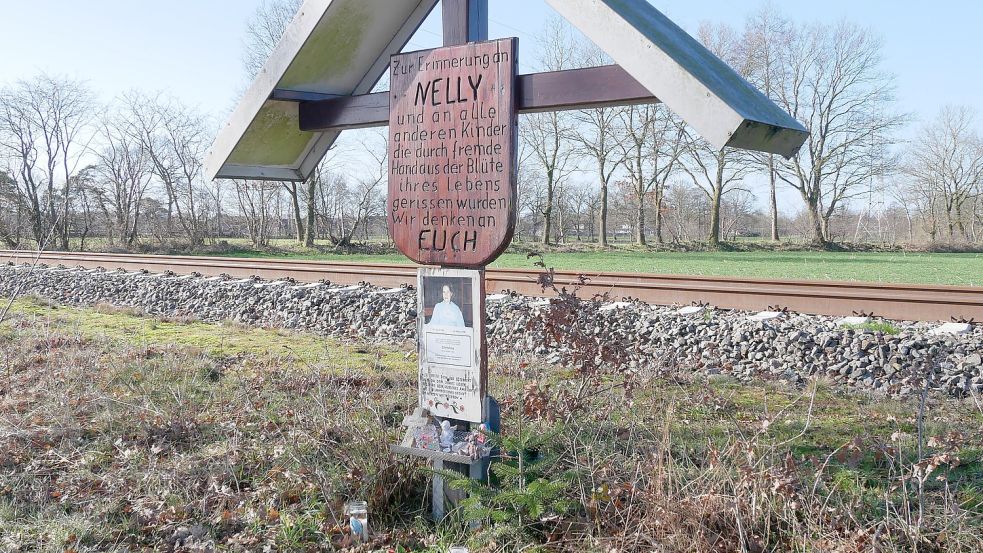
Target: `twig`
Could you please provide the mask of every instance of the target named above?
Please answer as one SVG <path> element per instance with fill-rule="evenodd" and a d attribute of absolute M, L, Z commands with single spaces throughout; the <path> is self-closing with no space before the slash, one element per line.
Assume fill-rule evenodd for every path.
<path fill-rule="evenodd" d="M 917 443 L 918 463 L 923 462 L 924 422 L 925 410 L 928 394 L 934 374 L 934 358 L 931 356 L 927 356 L 923 366 L 926 370 L 925 375 L 925 381 L 919 401 L 919 408 L 917 420 Z M 916 526 L 916 533 L 920 535 L 921 528 L 924 520 L 924 478 L 918 478 L 918 518 Z"/>

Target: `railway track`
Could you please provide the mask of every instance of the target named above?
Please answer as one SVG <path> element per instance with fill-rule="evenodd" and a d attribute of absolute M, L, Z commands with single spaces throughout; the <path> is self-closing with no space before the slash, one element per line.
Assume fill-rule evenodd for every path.
<path fill-rule="evenodd" d="M 581 295 L 609 294 L 612 299 L 637 299 L 649 303 L 666 305 L 702 302 L 728 309 L 762 310 L 775 306 L 797 312 L 828 315 L 846 315 L 862 312 L 889 319 L 934 321 L 956 319 L 974 319 L 983 321 L 983 287 L 938 286 L 827 281 L 773 280 L 712 276 L 657 275 L 625 273 L 556 271 L 556 281 L 559 286 L 575 287 L 581 273 L 590 280 L 581 289 Z M 391 287 L 416 283 L 416 266 L 396 264 L 365 264 L 269 259 L 189 256 L 127 255 L 118 254 L 0 250 L 1 259 L 17 263 L 39 262 L 44 264 L 158 272 L 170 271 L 180 274 L 198 273 L 209 276 L 225 274 L 238 277 L 257 276 L 273 280 L 288 277 L 305 282 L 325 280 L 340 284 L 370 283 L 378 286 Z M 546 295 L 537 283 L 539 271 L 522 269 L 496 269 L 487 270 L 486 279 L 489 292 L 515 291 L 527 295 Z"/>

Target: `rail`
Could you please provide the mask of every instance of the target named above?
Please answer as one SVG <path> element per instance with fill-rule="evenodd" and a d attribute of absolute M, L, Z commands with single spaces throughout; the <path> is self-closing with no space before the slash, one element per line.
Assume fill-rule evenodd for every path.
<path fill-rule="evenodd" d="M 607 294 L 613 299 L 636 299 L 653 304 L 667 305 L 703 302 L 726 309 L 759 310 L 778 307 L 804 313 L 828 315 L 848 315 L 862 312 L 889 319 L 933 321 L 954 319 L 983 320 L 983 287 L 828 281 L 776 280 L 712 276 L 661 275 L 629 273 L 556 271 L 556 282 L 558 286 L 575 287 L 581 274 L 589 279 L 579 292 L 584 295 Z M 290 277 L 303 282 L 328 281 L 339 284 L 366 282 L 382 287 L 395 287 L 416 282 L 416 266 L 407 264 L 349 263 L 276 259 L 63 252 L 37 252 L 0 250 L 3 260 L 18 263 L 38 262 L 43 264 L 158 272 L 171 271 L 179 274 L 198 273 L 208 276 L 227 275 L 239 277 L 256 276 L 273 280 Z M 494 268 L 486 271 L 488 293 L 509 291 L 538 296 L 548 295 L 538 284 L 539 270 Z"/>

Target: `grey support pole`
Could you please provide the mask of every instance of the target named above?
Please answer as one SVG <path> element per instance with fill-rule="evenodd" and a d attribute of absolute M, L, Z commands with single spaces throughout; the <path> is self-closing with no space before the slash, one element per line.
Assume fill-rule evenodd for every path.
<path fill-rule="evenodd" d="M 444 478 L 439 475 L 435 475 L 432 484 L 432 519 L 439 522 L 446 515 L 445 502 L 446 504 L 445 491 L 445 485 Z M 445 469 L 443 460 L 438 459 L 434 459 L 432 465 L 434 470 L 441 470 Z"/>

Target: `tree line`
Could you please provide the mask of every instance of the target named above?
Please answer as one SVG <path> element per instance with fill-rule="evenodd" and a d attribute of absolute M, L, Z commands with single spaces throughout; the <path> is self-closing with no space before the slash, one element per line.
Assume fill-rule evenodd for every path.
<path fill-rule="evenodd" d="M 777 240 L 794 236 L 825 247 L 837 241 L 912 242 L 926 241 L 983 242 L 983 145 L 975 112 L 969 107 L 947 106 L 904 142 L 898 137 L 911 118 L 896 108 L 894 77 L 882 69 L 882 43 L 870 30 L 845 21 L 833 25 L 795 22 L 770 7 L 749 16 L 742 27 L 706 23 L 699 28 L 698 40 L 810 129 L 810 137 L 797 155 L 789 158 L 710 146 L 662 104 L 609 107 L 525 115 L 520 118 L 519 238 L 548 244 L 572 241 L 658 243 L 704 240 L 710 248 L 745 235 Z M 83 81 L 40 75 L 0 87 L 0 240 L 8 247 L 83 248 L 96 237 L 114 248 L 129 249 L 179 243 L 194 249 L 223 238 L 244 237 L 259 248 L 287 235 L 310 247 L 322 239 L 340 248 L 385 235 L 386 135 L 379 131 L 355 131 L 328 155 L 307 182 L 205 181 L 201 162 L 215 132 L 216 118 L 165 95 L 131 91 L 104 104 Z M 611 63 L 603 52 L 558 20 L 551 20 L 539 38 L 537 70 L 557 71 Z M 247 75 L 256 75 L 299 3 L 295 0 L 270 0 L 259 9 L 249 24 L 243 58 Z M 781 213 L 777 197 L 781 189 L 792 190 L 801 201 L 797 213 Z M 751 186 L 766 188 L 766 210 L 760 210 Z"/>

